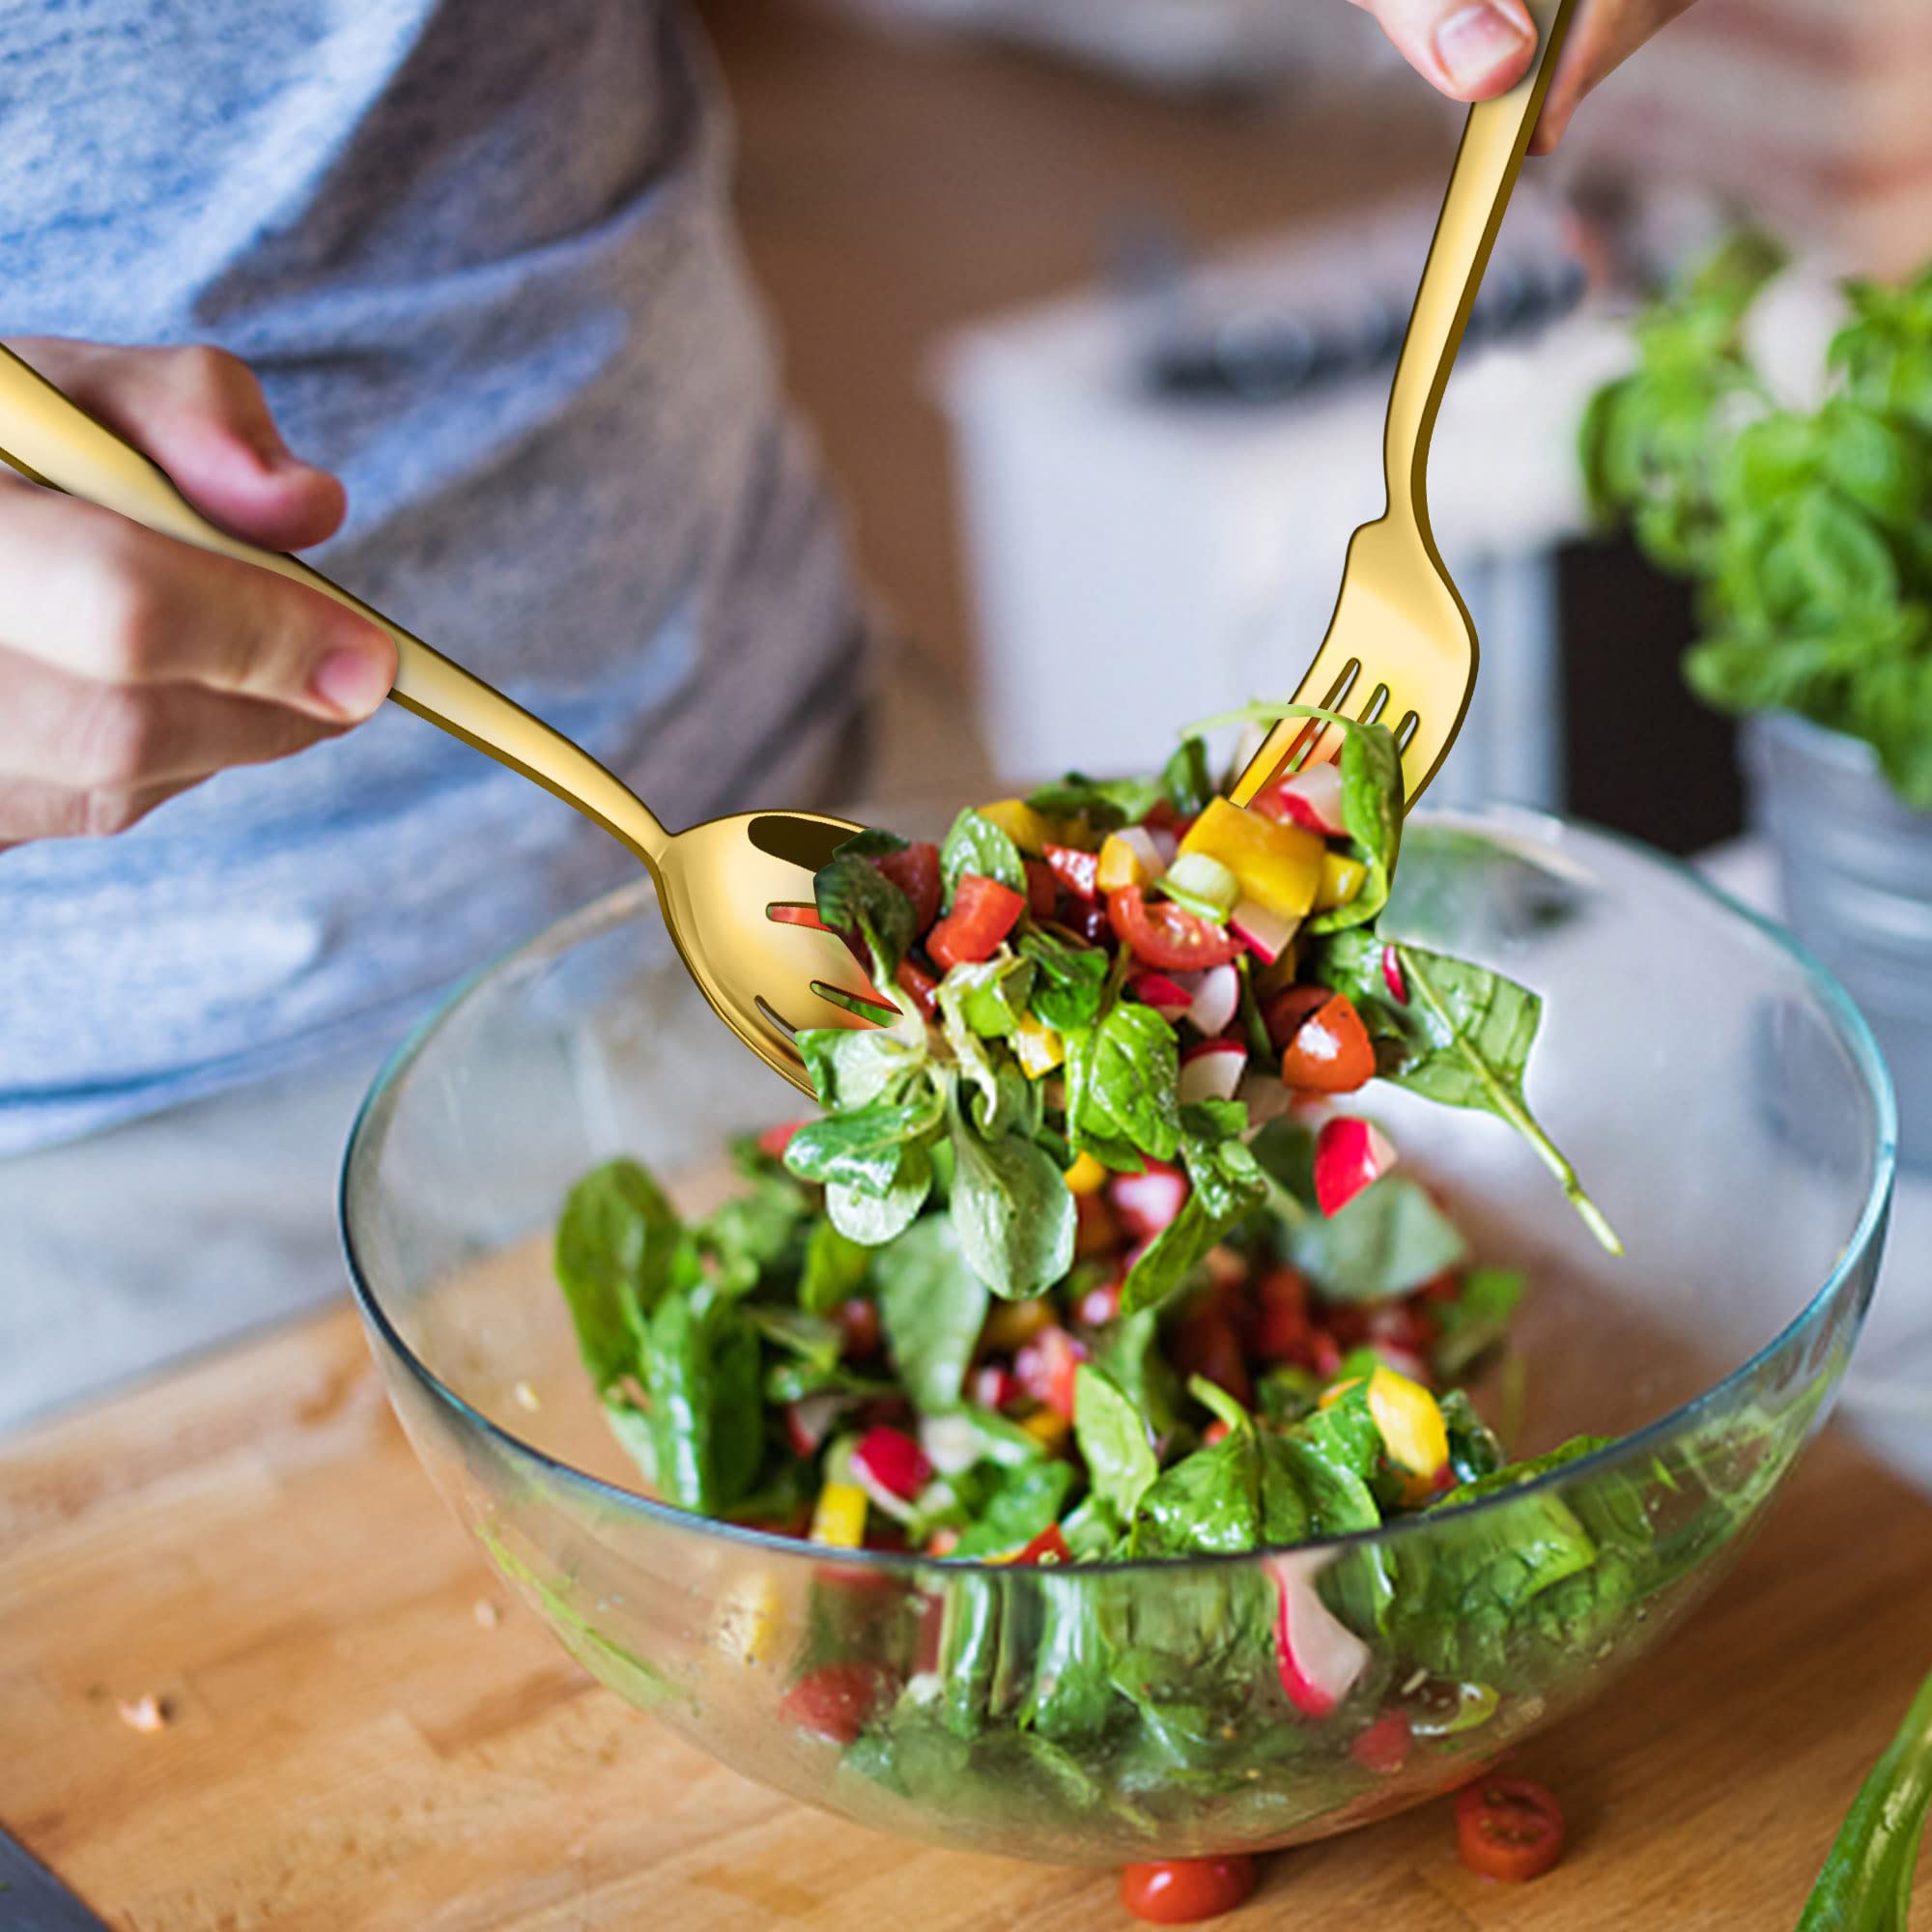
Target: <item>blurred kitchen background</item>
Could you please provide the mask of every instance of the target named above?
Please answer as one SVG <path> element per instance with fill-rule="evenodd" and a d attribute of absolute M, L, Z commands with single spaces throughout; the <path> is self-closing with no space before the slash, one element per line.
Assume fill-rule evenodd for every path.
<path fill-rule="evenodd" d="M 748 245 L 781 330 L 793 394 L 814 423 L 851 514 L 863 564 L 895 625 L 878 796 L 961 795 L 1058 773 L 1156 765 L 1178 722 L 1293 686 L 1326 625 L 1349 530 L 1379 510 L 1378 436 L 1387 380 L 1463 112 L 1433 97 L 1345 0 L 702 0 L 738 114 L 738 196 Z M 1562 155 L 1528 165 L 1435 438 L 1431 492 L 1440 545 L 1476 615 L 1485 656 L 1471 721 L 1434 792 L 1437 801 L 1495 795 L 1566 810 L 1690 853 L 1743 824 L 1730 726 L 1686 695 L 1675 663 L 1693 627 L 1688 592 L 1588 526 L 1573 450 L 1583 399 L 1630 356 L 1624 322 L 1644 286 L 1747 210 L 1800 251 L 1761 326 L 1814 361 L 1834 271 L 1902 271 L 1932 252 L 1932 13 L 1922 0 L 1703 0 L 1584 106 Z"/>

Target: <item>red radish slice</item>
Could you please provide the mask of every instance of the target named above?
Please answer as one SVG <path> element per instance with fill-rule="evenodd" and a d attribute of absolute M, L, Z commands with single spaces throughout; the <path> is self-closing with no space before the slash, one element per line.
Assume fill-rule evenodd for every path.
<path fill-rule="evenodd" d="M 1179 1098 L 1183 1105 L 1209 1099 L 1229 1100 L 1234 1097 L 1249 1057 L 1245 1045 L 1236 1040 L 1216 1038 L 1196 1043 L 1181 1055 L 1179 1079 Z"/>
<path fill-rule="evenodd" d="M 1168 835 L 1168 846 L 1165 854 L 1156 840 L 1156 835 L 1145 826 L 1131 826 L 1114 835 L 1131 850 L 1150 882 L 1156 880 L 1164 873 L 1178 843 Z"/>
<path fill-rule="evenodd" d="M 805 1397 L 786 1406 L 783 1411 L 784 1424 L 791 1446 L 801 1458 L 810 1458 L 822 1445 L 838 1416 L 849 1404 L 849 1397 L 835 1393 L 823 1393 Z"/>
<path fill-rule="evenodd" d="M 1347 830 L 1342 808 L 1342 781 L 1338 765 L 1326 760 L 1309 767 L 1270 787 L 1256 804 L 1270 815 L 1329 837 L 1344 836 Z"/>
<path fill-rule="evenodd" d="M 1179 1212 L 1189 1189 L 1185 1175 L 1177 1167 L 1151 1160 L 1141 1175 L 1117 1174 L 1109 1183 L 1109 1200 L 1123 1227 L 1138 1239 L 1150 1239 L 1170 1224 Z"/>
<path fill-rule="evenodd" d="M 918 1442 L 902 1431 L 881 1425 L 870 1429 L 852 1451 L 851 1465 L 854 1477 L 874 1500 L 890 1499 L 900 1504 L 911 1502 L 932 1477 L 934 1465 Z"/>
<path fill-rule="evenodd" d="M 1186 1016 L 1204 1037 L 1211 1037 L 1222 1033 L 1235 1019 L 1239 1004 L 1239 977 L 1234 964 L 1225 964 L 1208 969 L 1202 973 Z"/>
<path fill-rule="evenodd" d="M 1327 1120 L 1318 1134 L 1314 1164 L 1314 1185 L 1321 1213 L 1332 1216 L 1394 1164 L 1397 1156 L 1393 1145 L 1372 1122 L 1357 1117 L 1341 1116 Z"/>
<path fill-rule="evenodd" d="M 1173 864 L 1179 850 L 1179 835 L 1171 829 L 1160 827 L 1148 827 L 1147 832 L 1159 861 L 1158 870 L 1163 871 Z"/>
<path fill-rule="evenodd" d="M 986 1364 L 975 1371 L 973 1380 L 973 1399 L 980 1406 L 996 1411 L 1003 1408 L 1018 1392 L 1018 1384 L 1010 1370 L 1000 1364 Z M 977 1461 L 980 1446 L 976 1440 L 974 1453 Z"/>
<path fill-rule="evenodd" d="M 984 1445 L 972 1420 L 963 1414 L 954 1413 L 922 1417 L 919 1427 L 919 1445 L 934 1470 L 943 1477 L 957 1475 L 974 1465 L 982 1456 Z M 1003 1374 L 996 1370 L 981 1370 L 980 1374 Z"/>
<path fill-rule="evenodd" d="M 1329 1551 L 1293 1550 L 1264 1559 L 1280 1591 L 1276 1629 L 1277 1666 L 1284 1690 L 1296 1709 L 1313 1719 L 1326 1719 L 1340 1704 L 1366 1669 L 1372 1656 L 1367 1645 L 1332 1614 L 1317 1593 L 1316 1577 L 1331 1558 Z"/>
<path fill-rule="evenodd" d="M 1392 945 L 1385 945 L 1381 952 L 1380 967 L 1385 984 L 1392 998 L 1400 1005 L 1408 1004 L 1408 994 L 1397 949 Z"/>
<path fill-rule="evenodd" d="M 1148 969 L 1135 975 L 1128 980 L 1128 989 L 1135 998 L 1156 1009 L 1163 1017 L 1172 1018 L 1186 1014 L 1192 1007 L 1192 997 L 1186 988 L 1170 976 Z"/>
<path fill-rule="evenodd" d="M 1229 917 L 1229 929 L 1239 941 L 1266 964 L 1273 964 L 1286 950 L 1293 936 L 1296 923 L 1266 909 L 1251 898 L 1242 898 Z"/>

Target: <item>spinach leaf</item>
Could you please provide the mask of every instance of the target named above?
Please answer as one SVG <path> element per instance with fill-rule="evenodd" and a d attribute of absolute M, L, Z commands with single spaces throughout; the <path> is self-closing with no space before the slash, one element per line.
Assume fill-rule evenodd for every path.
<path fill-rule="evenodd" d="M 1085 819 L 1091 831 L 1102 834 L 1145 817 L 1161 797 L 1159 785 L 1138 780 L 1094 781 L 1078 772 L 1069 772 L 1063 780 L 1037 789 L 1027 800 L 1032 809 L 1050 819 Z"/>
<path fill-rule="evenodd" d="M 1131 1551 L 1135 1557 L 1179 1556 L 1196 1553 L 1232 1553 L 1255 1548 L 1260 1537 L 1259 1453 L 1253 1432 L 1233 1432 L 1213 1446 L 1197 1450 L 1162 1473 L 1141 1497 L 1133 1526 Z"/>
<path fill-rule="evenodd" d="M 1378 1300 L 1407 1293 L 1466 1258 L 1466 1246 L 1459 1231 L 1415 1179 L 1397 1171 L 1382 1176 L 1332 1216 L 1312 1215 L 1282 1229 L 1281 1236 L 1291 1261 L 1320 1284 L 1325 1296 L 1336 1301 Z"/>
<path fill-rule="evenodd" d="M 1460 1484 L 1468 1484 L 1495 1473 L 1505 1466 L 1507 1459 L 1499 1440 L 1483 1421 L 1465 1390 L 1450 1389 L 1439 1398 L 1450 1452 L 1449 1464 Z"/>
<path fill-rule="evenodd" d="M 644 1350 L 643 1381 L 648 1396 L 656 1482 L 664 1499 L 703 1514 L 719 1514 L 753 1488 L 763 1458 L 758 1335 L 740 1304 L 707 1285 L 666 1295 L 651 1318 Z"/>
<path fill-rule="evenodd" d="M 1061 1280 L 1072 1265 L 1077 1219 L 1073 1198 L 1053 1159 L 1025 1133 L 999 1133 L 987 1139 L 960 1110 L 955 1094 L 949 1104 L 951 1142 L 955 1161 L 950 1213 L 961 1253 L 970 1267 L 997 1295 L 1019 1299 L 1041 1293 Z"/>
<path fill-rule="evenodd" d="M 917 914 L 910 897 L 869 859 L 852 850 L 849 840 L 814 877 L 815 905 L 821 922 L 835 931 L 862 939 L 873 958 L 875 984 L 890 988 L 896 969 L 915 937 Z"/>
<path fill-rule="evenodd" d="M 1143 1416 L 1126 1395 L 1101 1371 L 1084 1362 L 1076 1369 L 1074 1433 L 1094 1493 L 1122 1525 L 1131 1521 L 1142 1493 L 1158 1478 L 1158 1464 Z"/>
<path fill-rule="evenodd" d="M 1027 888 L 1023 858 L 1016 844 L 1005 831 L 969 808 L 959 811 L 941 848 L 940 861 L 946 906 L 951 907 L 959 878 L 967 872 L 991 879 L 1024 895 Z"/>
<path fill-rule="evenodd" d="M 1357 895 L 1347 903 L 1314 915 L 1307 923 L 1311 935 L 1372 923 L 1387 903 L 1399 845 L 1405 803 L 1399 753 L 1392 733 L 1382 724 L 1355 725 L 1343 733 L 1339 761 L 1342 780 L 1342 811 L 1353 857 L 1367 867 L 1367 875 Z"/>
<path fill-rule="evenodd" d="M 1138 1313 L 1121 1316 L 1100 1331 L 1094 1344 L 1094 1365 L 1119 1388 L 1159 1439 L 1170 1436 L 1179 1425 L 1180 1406 L 1180 1382 L 1159 1346 L 1158 1317 L 1151 1308 Z"/>
<path fill-rule="evenodd" d="M 1266 1200 L 1266 1182 L 1251 1150 L 1239 1139 L 1248 1120 L 1244 1105 L 1209 1100 L 1180 1110 L 1180 1149 L 1191 1186 L 1179 1212 L 1141 1253 L 1122 1284 L 1121 1311 L 1129 1316 L 1154 1307 L 1178 1291 L 1215 1245 Z"/>
<path fill-rule="evenodd" d="M 1179 1047 L 1174 1030 L 1151 1007 L 1120 1000 L 1096 1025 L 1068 1041 L 1068 1138 L 1105 1159 L 1101 1149 L 1124 1146 L 1155 1159 L 1171 1160 L 1179 1150 Z"/>
<path fill-rule="evenodd" d="M 712 1277 L 723 1291 L 734 1294 L 749 1293 L 788 1256 L 804 1226 L 807 1208 L 803 1192 L 789 1179 L 761 1179 L 747 1192 L 725 1202 L 691 1232 L 695 1247 L 711 1264 Z"/>
<path fill-rule="evenodd" d="M 1041 1023 L 1065 1034 L 1093 1024 L 1099 1014 L 1108 974 L 1108 958 L 1103 949 L 1074 945 L 1037 928 L 1024 934 L 1019 943 L 1020 954 L 1038 969 L 1031 996 L 1031 1010 Z"/>
<path fill-rule="evenodd" d="M 849 1187 L 861 1193 L 884 1198 L 898 1175 L 902 1154 L 937 1127 L 942 1118 L 943 1098 L 934 1084 L 922 1082 L 907 1100 L 875 1099 L 855 1110 L 827 1116 L 800 1127 L 785 1148 L 787 1169 L 803 1179 Z"/>
<path fill-rule="evenodd" d="M 870 1269 L 869 1246 L 848 1237 L 830 1218 L 814 1223 L 808 1238 L 798 1291 L 799 1306 L 810 1315 L 825 1316 L 863 1292 Z"/>
<path fill-rule="evenodd" d="M 1074 1479 L 1073 1467 L 1065 1462 L 1041 1460 L 1007 1468 L 979 1519 L 962 1535 L 952 1553 L 958 1559 L 995 1555 L 1020 1548 L 1057 1522 Z"/>
<path fill-rule="evenodd" d="M 1111 1649 L 1092 1603 L 1093 1591 L 1079 1579 L 1042 1570 L 1035 1585 L 1040 1600 L 1040 1628 L 1033 1652 L 1034 1675 L 1020 1707 L 1019 1719 L 1046 1740 L 1095 1741 L 1118 1717 L 1130 1709 L 1113 1686 L 1110 1673 Z"/>
<path fill-rule="evenodd" d="M 671 1282 L 682 1238 L 680 1220 L 654 1179 L 636 1161 L 619 1158 L 592 1170 L 572 1187 L 557 1227 L 553 1255 L 554 1273 L 569 1305 L 585 1366 L 601 1393 L 637 1367 L 646 1319 Z"/>
<path fill-rule="evenodd" d="M 872 1256 L 881 1321 L 891 1357 L 908 1395 L 920 1409 L 935 1413 L 955 1407 L 988 1307 L 987 1288 L 966 1262 L 951 1220 L 935 1214 L 919 1221 Z"/>
<path fill-rule="evenodd" d="M 1455 1299 L 1437 1304 L 1431 1310 L 1439 1330 L 1434 1352 L 1435 1372 L 1445 1380 L 1458 1380 L 1490 1350 L 1504 1339 L 1526 1289 L 1526 1277 L 1522 1272 L 1485 1267 L 1469 1269 Z"/>
<path fill-rule="evenodd" d="M 614 1391 L 604 1398 L 603 1406 L 607 1423 L 615 1438 L 637 1464 L 648 1487 L 655 1491 L 657 1482 L 655 1441 L 648 1414 L 623 1395 Z"/>
<path fill-rule="evenodd" d="M 1164 766 L 1160 781 L 1161 793 L 1177 812 L 1185 817 L 1194 816 L 1205 810 L 1215 790 L 1208 766 L 1205 741 L 1197 735 L 1184 738 Z"/>

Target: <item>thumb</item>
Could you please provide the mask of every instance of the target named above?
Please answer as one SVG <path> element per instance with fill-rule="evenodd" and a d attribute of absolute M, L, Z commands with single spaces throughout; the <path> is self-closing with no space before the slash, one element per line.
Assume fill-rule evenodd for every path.
<path fill-rule="evenodd" d="M 1495 99 L 1517 84 L 1531 67 L 1539 37 L 1522 0 L 1354 0 L 1377 17 L 1384 32 L 1412 67 L 1441 92 L 1453 99 L 1472 102 Z"/>
<path fill-rule="evenodd" d="M 131 348 L 48 338 L 20 338 L 8 345 L 85 410 L 156 461 L 196 508 L 239 537 L 282 552 L 321 542 L 339 528 L 346 507 L 345 492 L 333 476 L 294 457 L 283 442 L 257 380 L 242 360 L 213 347 Z"/>

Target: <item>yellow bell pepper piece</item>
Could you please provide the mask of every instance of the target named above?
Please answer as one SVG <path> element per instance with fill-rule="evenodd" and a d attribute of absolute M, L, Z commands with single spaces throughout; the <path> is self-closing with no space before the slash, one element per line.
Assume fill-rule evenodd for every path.
<path fill-rule="evenodd" d="M 1330 852 L 1324 852 L 1314 903 L 1314 910 L 1323 911 L 1347 904 L 1358 895 L 1367 877 L 1367 867 L 1358 861 Z"/>
<path fill-rule="evenodd" d="M 1128 887 L 1149 885 L 1152 876 L 1132 845 L 1115 834 L 1109 834 L 1100 848 L 1096 878 L 1098 891 L 1108 893 Z"/>
<path fill-rule="evenodd" d="M 1029 1013 L 1021 1019 L 1013 1036 L 1014 1051 L 1022 1069 L 1029 1078 L 1037 1080 L 1063 1064 L 1065 1057 L 1065 1043 L 1059 1032 Z"/>
<path fill-rule="evenodd" d="M 1016 798 L 994 802 L 979 808 L 979 815 L 992 823 L 1009 836 L 1023 854 L 1035 857 L 1042 856 L 1046 843 L 1053 842 L 1053 828 L 1047 819 L 1024 801 Z"/>
<path fill-rule="evenodd" d="M 1033 1435 L 1049 1449 L 1057 1448 L 1069 1434 L 1070 1426 L 1066 1418 L 1054 1409 L 1042 1408 L 1021 1420 L 1020 1427 Z"/>
<path fill-rule="evenodd" d="M 1431 1478 L 1448 1463 L 1449 1455 L 1446 1428 L 1439 1406 L 1432 1393 L 1418 1382 L 1384 1366 L 1378 1366 L 1368 1381 L 1368 1405 L 1391 1461 L 1411 1476 Z M 1334 1385 L 1321 1395 L 1320 1406 L 1326 1408 L 1359 1383 L 1357 1378 Z"/>
<path fill-rule="evenodd" d="M 1236 874 L 1245 895 L 1283 919 L 1299 920 L 1314 907 L 1327 847 L 1319 834 L 1268 818 L 1217 797 L 1209 802 L 1181 841 L 1180 852 L 1199 852 L 1221 862 Z"/>
<path fill-rule="evenodd" d="M 856 1484 L 829 1482 L 822 1487 L 816 1501 L 810 1532 L 811 1541 L 838 1548 L 857 1548 L 863 1546 L 868 1500 L 865 1491 Z"/>
<path fill-rule="evenodd" d="M 759 1573 L 732 1589 L 724 1602 L 717 1631 L 721 1649 L 746 1665 L 757 1668 L 771 1660 L 781 1633 L 781 1604 L 776 1582 L 769 1575 Z"/>
<path fill-rule="evenodd" d="M 1097 1193 L 1107 1180 L 1109 1171 L 1090 1153 L 1082 1152 L 1065 1173 L 1064 1179 L 1068 1190 L 1077 1196 L 1086 1196 Z"/>

